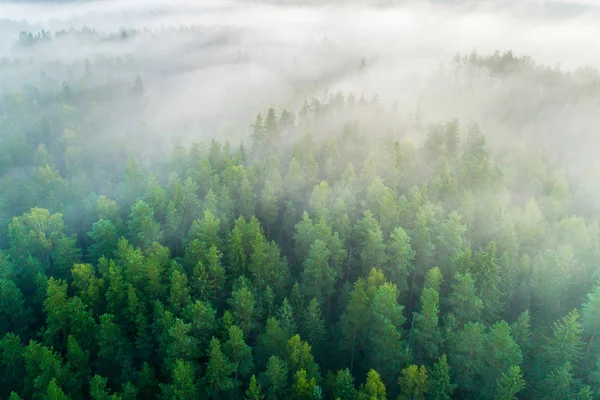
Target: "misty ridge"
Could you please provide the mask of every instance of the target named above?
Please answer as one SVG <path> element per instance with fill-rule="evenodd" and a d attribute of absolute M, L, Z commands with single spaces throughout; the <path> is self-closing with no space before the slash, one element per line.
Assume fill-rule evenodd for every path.
<path fill-rule="evenodd" d="M 169 145 L 174 136 L 184 140 L 216 137 L 239 140 L 247 137 L 256 112 L 274 106 L 298 112 L 305 101 L 315 98 L 326 104 L 336 91 L 370 99 L 376 95 L 381 106 L 396 113 L 373 137 L 418 113 L 424 127 L 458 118 L 465 127 L 477 122 L 491 142 L 501 146 L 531 143 L 567 164 L 567 172 L 580 176 L 595 170 L 595 150 L 599 143 L 593 127 L 598 126 L 598 50 L 592 38 L 598 36 L 598 5 L 593 2 L 502 1 L 498 2 L 402 2 L 371 5 L 359 2 L 310 4 L 267 2 L 176 2 L 99 1 L 79 2 L 3 3 L 0 46 L 2 92 L 20 88 L 23 84 L 40 81 L 40 72 L 45 78 L 38 90 L 54 90 L 64 82 L 76 79 L 81 86 L 121 88 L 132 85 L 139 75 L 150 95 L 141 110 L 124 112 L 114 99 L 96 100 L 96 106 L 112 116 L 105 124 L 106 135 L 131 135 L 141 119 L 148 130 L 144 146 L 149 153 Z M 424 135 L 407 129 L 403 133 L 422 143 Z"/>
<path fill-rule="evenodd" d="M 272 0 L 74 1 L 0 1 L 0 399 L 78 399 L 425 400 L 600 399 L 600 134 L 600 3 L 590 0 L 372 0 Z"/>

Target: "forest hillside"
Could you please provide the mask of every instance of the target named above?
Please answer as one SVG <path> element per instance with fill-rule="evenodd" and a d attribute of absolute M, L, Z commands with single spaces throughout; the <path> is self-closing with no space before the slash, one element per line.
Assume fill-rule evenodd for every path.
<path fill-rule="evenodd" d="M 0 399 L 121 399 L 459 400 L 592 400 L 600 397 L 600 165 L 598 161 L 600 81 L 593 54 L 574 56 L 566 68 L 548 62 L 576 51 L 579 35 L 554 43 L 556 54 L 500 50 L 461 50 L 469 35 L 454 49 L 437 50 L 444 28 L 423 39 L 423 54 L 417 55 L 418 43 L 396 44 L 377 30 L 390 21 L 377 9 L 347 11 L 374 43 L 371 52 L 359 42 L 353 48 L 346 25 L 312 34 L 285 29 L 285 23 L 320 26 L 329 11 L 261 3 L 206 5 L 178 2 L 200 21 L 210 12 L 219 19 L 213 24 L 176 23 L 183 9 L 151 2 L 147 6 L 126 2 L 110 11 L 102 1 L 68 5 L 0 3 L 0 103 Z M 455 4 L 427 4 L 431 19 L 461 15 L 475 27 L 495 15 L 488 8 L 474 10 Z M 586 8 L 561 18 L 540 13 L 541 22 L 527 31 L 536 36 L 552 21 L 561 33 L 594 20 L 597 10 Z M 244 8 L 252 16 L 268 9 L 279 21 L 261 28 L 235 20 Z M 117 17 L 136 16 L 131 28 L 109 29 L 111 12 Z M 394 5 L 394 17 L 425 15 L 422 7 Z M 514 26 L 526 26 L 518 7 L 492 18 L 514 18 Z M 23 17 L 32 10 L 46 11 L 45 17 Z M 503 30 L 494 24 L 487 38 Z"/>

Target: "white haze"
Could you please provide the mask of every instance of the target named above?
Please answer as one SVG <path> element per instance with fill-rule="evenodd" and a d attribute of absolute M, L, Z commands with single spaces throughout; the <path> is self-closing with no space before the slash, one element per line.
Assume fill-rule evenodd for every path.
<path fill-rule="evenodd" d="M 600 7 L 594 2 L 495 1 L 443 4 L 418 1 L 406 1 L 378 6 L 341 2 L 317 5 L 259 3 L 246 1 L 172 1 L 108 0 L 88 2 L 0 3 L 0 58 L 26 60 L 19 65 L 3 67 L 0 82 L 8 90 L 18 89 L 24 83 L 37 81 L 41 70 L 60 82 L 70 73 L 80 74 L 85 59 L 89 60 L 97 82 L 126 80 L 131 83 L 138 73 L 152 94 L 148 114 L 141 117 L 164 136 L 186 129 L 191 136 L 204 137 L 246 134 L 256 113 L 269 107 L 298 109 L 304 98 L 342 90 L 368 97 L 378 93 L 383 105 L 397 104 L 407 115 L 422 106 L 429 122 L 442 122 L 456 116 L 465 124 L 480 123 L 487 134 L 520 136 L 512 127 L 503 127 L 494 111 L 508 92 L 522 91 L 524 96 L 539 94 L 536 85 L 519 77 L 503 82 L 503 87 L 483 87 L 460 93 L 443 81 L 431 81 L 432 74 L 451 61 L 455 53 L 468 54 L 474 50 L 481 54 L 511 50 L 519 56 L 530 56 L 535 62 L 569 71 L 600 64 Z M 576 134 L 590 135 L 600 124 L 598 104 L 586 100 L 585 104 L 572 104 L 542 111 L 534 124 L 521 126 L 521 130 L 545 130 L 560 142 Z M 43 29 L 52 32 L 90 27 L 102 33 L 115 33 L 122 27 L 149 31 L 125 41 L 80 40 L 69 37 L 26 49 L 15 46 L 20 30 L 36 33 Z M 362 58 L 366 58 L 368 67 L 361 75 L 356 72 Z M 195 27 L 194 31 L 172 30 L 178 27 Z"/>

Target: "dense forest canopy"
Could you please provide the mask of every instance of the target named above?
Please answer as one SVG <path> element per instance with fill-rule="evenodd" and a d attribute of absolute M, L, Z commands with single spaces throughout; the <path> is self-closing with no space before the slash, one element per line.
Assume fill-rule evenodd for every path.
<path fill-rule="evenodd" d="M 600 166 L 598 162 L 600 79 L 593 42 L 580 43 L 583 36 L 600 30 L 594 4 L 539 3 L 482 5 L 397 2 L 393 7 L 349 6 L 180 1 L 171 5 L 154 2 L 75 2 L 67 4 L 0 4 L 0 141 L 0 399 L 179 399 L 408 400 L 491 399 L 591 400 L 600 398 Z M 578 7 L 575 12 L 548 15 L 545 7 Z M 523 11 L 537 9 L 539 19 Z"/>

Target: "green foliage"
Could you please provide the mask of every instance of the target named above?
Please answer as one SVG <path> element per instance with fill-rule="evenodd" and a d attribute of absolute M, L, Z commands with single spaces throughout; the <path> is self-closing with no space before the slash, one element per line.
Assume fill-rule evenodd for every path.
<path fill-rule="evenodd" d="M 260 207 L 260 214 L 266 222 L 267 228 L 267 236 L 270 237 L 270 228 L 271 224 L 275 221 L 278 215 L 278 199 L 275 193 L 275 190 L 271 182 L 267 181 L 261 193 L 260 200 L 259 199 Z"/>
<path fill-rule="evenodd" d="M 333 386 L 333 396 L 335 399 L 346 400 L 351 400 L 355 399 L 357 395 L 357 391 L 354 384 L 354 378 L 347 368 L 343 370 L 338 370 L 335 376 Z"/>
<path fill-rule="evenodd" d="M 479 323 L 475 323 L 469 322 L 454 336 L 453 341 L 449 346 L 452 351 L 447 355 L 453 372 L 453 379 L 461 390 L 468 391 L 475 391 L 479 386 L 479 378 L 485 366 L 485 327 Z"/>
<path fill-rule="evenodd" d="M 166 384 L 160 384 L 160 399 L 169 400 L 181 398 L 196 398 L 198 391 L 196 385 L 196 379 L 192 363 L 181 360 L 177 360 L 174 367 L 170 383 Z"/>
<path fill-rule="evenodd" d="M 530 317 L 529 311 L 525 311 L 520 314 L 518 318 L 511 327 L 511 334 L 514 340 L 521 350 L 524 355 L 528 355 L 532 345 L 531 340 L 532 335 Z"/>
<path fill-rule="evenodd" d="M 309 380 L 307 377 L 307 372 L 303 369 L 299 369 L 294 375 L 294 382 L 292 387 L 293 395 L 293 399 L 304 400 L 312 400 L 314 391 L 318 387 L 316 381 L 314 377 Z"/>
<path fill-rule="evenodd" d="M 375 370 L 371 369 L 368 373 L 366 383 L 360 387 L 357 398 L 361 400 L 386 400 L 386 388 L 381 379 L 379 375 Z"/>
<path fill-rule="evenodd" d="M 451 285 L 451 293 L 448 300 L 451 309 L 462 323 L 473 322 L 479 321 L 481 312 L 484 306 L 482 301 L 478 296 L 476 292 L 475 282 L 469 271 L 464 274 L 457 272 L 454 276 L 454 281 Z"/>
<path fill-rule="evenodd" d="M 277 399 L 285 396 L 288 376 L 288 371 L 287 364 L 280 358 L 276 356 L 271 356 L 268 361 L 266 369 L 261 376 L 264 385 L 267 389 L 267 399 Z"/>
<path fill-rule="evenodd" d="M 413 262 L 415 254 L 410 245 L 410 236 L 402 228 L 398 227 L 392 232 L 388 248 L 388 261 L 383 268 L 387 278 L 396 285 L 400 293 L 408 293 L 408 285 L 407 278 L 414 270 Z"/>
<path fill-rule="evenodd" d="M 69 377 L 65 385 L 70 393 L 81 393 L 85 384 L 86 384 L 90 373 L 89 358 L 89 352 L 86 352 L 79 344 L 73 336 L 69 336 L 67 342 L 66 367 L 69 371 Z"/>
<path fill-rule="evenodd" d="M 561 399 L 591 400 L 593 397 L 589 386 L 584 386 L 581 381 L 575 378 L 573 374 L 573 367 L 568 361 L 565 364 L 555 369 L 547 376 L 543 393 L 545 394 L 543 398 L 548 400 Z"/>
<path fill-rule="evenodd" d="M 93 312 L 98 313 L 104 303 L 105 280 L 97 276 L 96 269 L 90 264 L 74 264 L 71 270 L 72 282 L 71 286 L 76 294 Z"/>
<path fill-rule="evenodd" d="M 451 379 L 450 367 L 447 361 L 445 353 L 433 366 L 429 374 L 429 388 L 428 399 L 433 400 L 448 400 L 452 399 L 452 396 L 458 385 L 452 384 Z"/>
<path fill-rule="evenodd" d="M 93 243 L 88 249 L 89 256 L 93 259 L 97 259 L 103 256 L 110 257 L 113 255 L 116 249 L 118 240 L 118 234 L 116 226 L 109 220 L 100 219 L 92 225 L 92 229 L 87 235 L 92 239 Z"/>
<path fill-rule="evenodd" d="M 43 398 L 45 400 L 67 400 L 69 399 L 58 385 L 55 378 L 53 378 L 48 386 L 48 388 L 46 394 Z"/>
<path fill-rule="evenodd" d="M 163 154 L 165 146 L 137 146 L 152 129 L 140 115 L 154 95 L 155 82 L 130 77 L 124 91 L 93 79 L 94 65 L 85 62 L 83 77 L 60 74 L 63 85 L 54 89 L 54 69 L 20 90 L 8 81 L 0 101 L 0 247 L 0 398 L 49 399 L 223 398 L 272 399 L 428 399 L 593 399 L 600 393 L 600 288 L 595 281 L 600 254 L 599 208 L 591 195 L 597 176 L 584 180 L 565 162 L 539 150 L 555 140 L 554 132 L 530 142 L 505 140 L 503 147 L 485 137 L 477 125 L 465 130 L 456 119 L 427 128 L 422 108 L 410 115 L 384 109 L 377 97 L 370 101 L 339 93 L 308 101 L 298 115 L 272 108 L 256 117 L 250 137 L 252 148 L 220 140 L 198 141 L 175 125 L 172 154 Z M 560 109 L 591 93 L 597 98 L 596 73 L 561 73 L 504 53 L 483 57 L 473 53 L 439 72 L 452 77 L 455 93 L 464 93 L 464 81 L 474 86 L 488 79 L 496 89 L 515 86 L 506 80 L 519 70 L 536 78 L 545 100 Z M 507 106 L 513 111 L 496 119 L 512 123 L 527 115 L 527 130 L 518 124 L 502 131 L 528 132 L 542 111 L 535 96 L 520 96 L 538 104 L 531 107 Z M 100 104 L 107 95 L 132 121 L 132 132 Z M 15 46 L 31 46 L 54 37 L 23 32 Z M 2 60 L 0 69 L 35 62 L 36 52 L 27 57 Z M 115 130 L 124 129 L 130 140 L 117 140 Z M 423 146 L 411 142 L 414 133 L 423 134 Z M 554 91 L 546 89 L 544 79 L 552 79 Z"/>
<path fill-rule="evenodd" d="M 121 373 L 125 373 L 127 368 L 131 366 L 131 357 L 130 346 L 122 330 L 121 326 L 117 324 L 112 314 L 103 314 L 100 318 L 100 322 L 97 333 L 98 353 L 98 372 L 109 379 L 113 382 L 119 382 L 121 377 Z"/>
<path fill-rule="evenodd" d="M 401 375 L 398 382 L 401 389 L 401 393 L 400 398 L 410 400 L 426 400 L 426 395 L 429 389 L 429 381 L 427 371 L 424 366 L 419 367 L 415 365 L 411 365 L 401 371 Z"/>
<path fill-rule="evenodd" d="M 258 356 L 265 364 L 270 355 L 276 355 L 284 358 L 287 340 L 290 338 L 290 333 L 286 330 L 282 328 L 280 321 L 274 317 L 268 317 L 264 331 L 258 338 L 257 353 Z"/>
<path fill-rule="evenodd" d="M 317 238 L 310 246 L 304 265 L 304 271 L 302 277 L 302 284 L 304 292 L 307 297 L 314 297 L 322 304 L 333 294 L 337 276 L 336 271 L 330 265 L 330 259 L 331 253 L 324 242 Z"/>
<path fill-rule="evenodd" d="M 318 366 L 314 361 L 314 359 L 311 346 L 306 342 L 302 341 L 299 335 L 294 335 L 286 342 L 287 358 L 287 364 L 289 367 L 290 371 L 295 371 L 304 370 L 309 379 L 319 379 L 320 377 Z"/>
<path fill-rule="evenodd" d="M 549 368 L 558 367 L 567 363 L 573 365 L 581 359 L 583 346 L 582 335 L 583 331 L 580 321 L 580 315 L 577 310 L 573 310 L 559 321 L 555 322 L 552 328 L 552 335 L 546 338 L 546 342 L 544 348 Z"/>
<path fill-rule="evenodd" d="M 17 334 L 24 335 L 28 333 L 30 323 L 32 322 L 32 310 L 26 306 L 22 293 L 15 283 L 6 279 L 0 279 L 0 335 L 4 336 L 4 334 L 11 332 Z"/>
<path fill-rule="evenodd" d="M 245 393 L 245 399 L 248 400 L 262 400 L 266 397 L 262 394 L 262 389 L 261 385 L 257 383 L 256 375 L 252 375 L 251 379 L 250 380 L 249 386 Z"/>
<path fill-rule="evenodd" d="M 587 301 L 582 306 L 582 319 L 583 337 L 587 343 L 585 353 L 586 358 L 600 355 L 600 346 L 598 343 L 597 337 L 600 332 L 600 286 L 596 285 L 592 292 L 587 294 Z"/>
<path fill-rule="evenodd" d="M 237 369 L 236 373 L 243 377 L 247 376 L 252 370 L 254 366 L 252 352 L 251 348 L 245 343 L 243 331 L 238 326 L 231 326 L 229 329 L 229 337 L 223 347 L 224 352 L 233 363 L 237 365 Z"/>
<path fill-rule="evenodd" d="M 364 217 L 358 221 L 356 228 L 360 252 L 359 253 L 362 264 L 363 275 L 372 269 L 382 269 L 387 261 L 387 255 L 385 251 L 385 245 L 383 241 L 383 234 L 378 222 L 370 211 L 365 211 Z"/>
<path fill-rule="evenodd" d="M 438 355 L 442 339 L 441 331 L 438 325 L 439 305 L 439 294 L 435 289 L 426 287 L 422 292 L 421 297 L 421 311 L 414 316 L 414 328 L 411 334 L 411 338 L 416 343 L 418 347 L 425 350 L 425 356 L 431 359 L 436 359 Z"/>
<path fill-rule="evenodd" d="M 56 394 L 60 399 L 60 388 L 65 382 L 67 378 L 67 373 L 61 356 L 50 348 L 33 341 L 31 341 L 25 348 L 23 355 L 26 373 L 24 380 L 24 388 L 22 394 L 27 397 L 38 398 L 42 398 L 50 393 Z"/>
<path fill-rule="evenodd" d="M 0 341 L 1 378 L 3 393 L 5 396 L 7 389 L 20 391 L 23 389 L 23 382 L 26 372 L 24 355 L 25 351 L 25 347 L 20 338 L 20 337 L 12 333 L 7 333 Z"/>
<path fill-rule="evenodd" d="M 232 292 L 232 297 L 229 301 L 232 314 L 237 325 L 241 328 L 245 335 L 249 335 L 255 327 L 257 314 L 256 305 L 254 295 L 246 286 L 242 286 L 242 287 Z"/>
<path fill-rule="evenodd" d="M 238 370 L 238 363 L 233 363 L 229 361 L 221 349 L 220 343 L 218 339 L 214 338 L 211 340 L 207 354 L 208 360 L 206 367 L 205 375 L 202 381 L 207 392 L 211 398 L 218 398 L 227 392 L 235 388 L 238 384 L 237 380 L 232 375 Z"/>
<path fill-rule="evenodd" d="M 497 391 L 494 397 L 495 400 L 515 400 L 517 399 L 516 395 L 525 388 L 525 382 L 523 379 L 522 374 L 518 366 L 514 366 L 509 369 L 508 373 L 503 373 L 498 380 L 497 385 Z"/>
<path fill-rule="evenodd" d="M 141 200 L 139 200 L 131 207 L 131 211 L 128 223 L 128 227 L 132 240 L 133 244 L 147 250 L 151 246 L 153 242 L 160 242 L 162 238 L 162 233 L 160 225 L 155 219 L 154 215 L 154 211 L 148 204 Z"/>
<path fill-rule="evenodd" d="M 314 297 L 309 303 L 305 311 L 304 310 L 301 326 L 301 330 L 302 336 L 306 338 L 308 344 L 315 350 L 321 350 L 326 341 L 326 329 L 319 304 Z"/>

